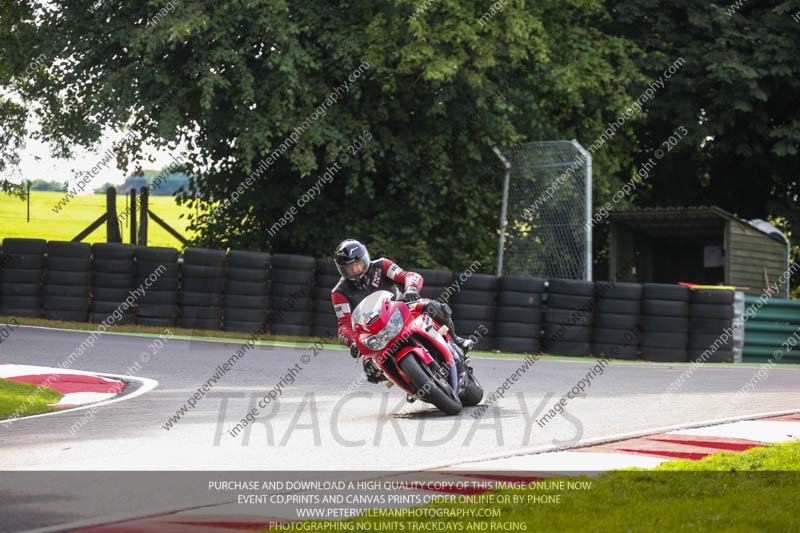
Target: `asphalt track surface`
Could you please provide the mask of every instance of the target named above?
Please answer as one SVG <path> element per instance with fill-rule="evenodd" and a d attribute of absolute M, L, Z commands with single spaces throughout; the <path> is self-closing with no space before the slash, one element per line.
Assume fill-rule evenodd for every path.
<path fill-rule="evenodd" d="M 542 425 L 535 422 L 595 366 L 593 361 L 539 359 L 481 417 L 473 418 L 474 408 L 465 408 L 459 416 L 446 417 L 424 402 L 409 404 L 397 389 L 367 383 L 351 386 L 363 373 L 346 351 L 325 349 L 316 354 L 304 343 L 296 348 L 255 345 L 168 431 L 163 425 L 236 351 L 242 343 L 170 339 L 136 375 L 159 381 L 155 389 L 132 399 L 93 409 L 17 421 L 7 427 L 0 423 L 0 470 L 229 470 L 252 471 L 281 470 L 416 470 L 567 446 L 621 434 L 645 432 L 669 426 L 690 425 L 727 418 L 800 409 L 800 370 L 795 366 L 775 366 L 746 398 L 735 394 L 757 372 L 757 367 L 703 365 L 673 395 L 663 393 L 688 367 L 684 365 L 610 362 L 583 395 L 568 401 L 565 413 Z M 86 338 L 87 332 L 21 327 L 0 345 L 0 362 L 57 366 Z M 125 375 L 152 341 L 149 337 L 106 334 L 70 368 Z M 0 521 L 0 531 L 15 531 L 32 516 L 38 517 L 27 526 L 91 516 L 92 509 L 74 510 L 79 491 L 71 499 L 43 502 L 34 498 L 40 488 L 23 486 L 17 486 L 17 507 Z M 475 357 L 472 364 L 488 395 L 525 361 Z M 234 437 L 230 431 L 297 363 L 300 369 L 292 383 L 283 388 L 277 401 L 270 401 L 255 422 Z M 181 506 L 161 493 L 149 496 L 164 507 Z M 114 485 L 109 481 L 108 502 L 97 502 L 97 506 L 113 503 Z M 125 512 L 125 504 L 118 509 L 103 508 L 105 512 Z M 72 513 L 53 511 L 72 506 Z"/>

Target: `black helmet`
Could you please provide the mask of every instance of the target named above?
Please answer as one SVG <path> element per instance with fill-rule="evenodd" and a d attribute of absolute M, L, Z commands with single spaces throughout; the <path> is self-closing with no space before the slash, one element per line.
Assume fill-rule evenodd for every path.
<path fill-rule="evenodd" d="M 348 239 L 343 241 L 338 245 L 334 254 L 334 260 L 341 276 L 345 279 L 351 281 L 357 281 L 365 277 L 370 264 L 370 258 L 366 247 L 358 241 L 352 239 Z M 361 272 L 355 275 L 349 275 L 347 271 L 352 269 L 347 268 L 348 265 L 352 265 L 361 261 L 362 267 Z"/>

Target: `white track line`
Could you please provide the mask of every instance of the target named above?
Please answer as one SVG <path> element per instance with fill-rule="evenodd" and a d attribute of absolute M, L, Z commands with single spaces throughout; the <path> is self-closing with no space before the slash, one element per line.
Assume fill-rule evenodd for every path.
<path fill-rule="evenodd" d="M 100 373 L 85 371 L 80 372 L 99 377 L 109 377 L 118 378 L 127 381 L 136 380 L 142 384 L 137 390 L 130 394 L 118 396 L 108 400 L 52 412 L 20 417 L 4 420 L 0 420 L 0 424 L 8 428 L 14 421 L 26 420 L 61 414 L 61 413 L 72 412 L 99 407 L 126 400 L 132 399 L 142 395 L 156 388 L 159 383 L 154 379 L 105 373 Z"/>
<path fill-rule="evenodd" d="M 453 468 L 459 465 L 517 457 L 552 452 L 563 451 L 614 442 L 657 434 L 719 425 L 728 423 L 787 415 L 799 414 L 799 409 L 783 411 L 751 414 L 686 424 L 680 424 L 606 436 L 586 440 L 567 447 L 560 447 L 555 445 L 543 446 L 526 451 L 502 454 L 489 454 L 475 458 L 461 460 L 436 467 L 428 468 L 423 470 L 433 470 L 441 468 Z M 779 424 L 783 422 L 777 421 L 772 423 Z"/>

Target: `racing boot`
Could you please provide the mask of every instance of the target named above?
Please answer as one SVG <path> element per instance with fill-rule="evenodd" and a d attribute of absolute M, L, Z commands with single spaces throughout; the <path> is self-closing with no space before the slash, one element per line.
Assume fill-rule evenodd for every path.
<path fill-rule="evenodd" d="M 367 380 L 371 383 L 376 384 L 383 381 L 388 381 L 382 370 L 375 365 L 371 359 L 365 358 L 364 357 L 363 362 L 364 371 L 367 377 Z"/>
<path fill-rule="evenodd" d="M 467 358 L 467 354 L 474 346 L 474 341 L 458 336 L 455 331 L 455 326 L 452 317 L 452 310 L 449 305 L 443 303 L 431 302 L 426 306 L 425 311 L 434 319 L 447 327 L 454 342 L 462 351 L 465 359 Z"/>
<path fill-rule="evenodd" d="M 456 344 L 462 351 L 466 359 L 466 357 L 468 352 L 474 347 L 475 343 L 471 339 L 467 339 L 460 337 L 454 333 L 452 333 L 453 340 Z"/>

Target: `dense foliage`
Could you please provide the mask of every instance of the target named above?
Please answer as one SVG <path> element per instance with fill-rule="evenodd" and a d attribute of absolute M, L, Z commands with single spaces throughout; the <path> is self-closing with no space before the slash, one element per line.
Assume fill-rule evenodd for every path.
<path fill-rule="evenodd" d="M 58 1 L 47 3 L 2 0 L 0 82 L 0 156 L 10 163 L 29 116 L 37 115 L 41 134 L 62 154 L 75 145 L 93 145 L 107 127 L 130 132 L 117 157 L 121 165 L 138 160 L 140 143 L 147 141 L 184 154 L 192 180 L 180 201 L 225 207 L 195 221 L 201 244 L 329 255 L 336 242 L 347 235 L 367 241 L 378 254 L 388 254 L 404 264 L 459 269 L 478 259 L 491 272 L 495 259 L 502 170 L 491 149 L 495 145 L 508 148 L 521 141 L 576 138 L 587 147 L 679 57 L 685 60 L 679 71 L 594 155 L 595 203 L 603 204 L 665 138 L 682 125 L 690 133 L 654 170 L 647 184 L 628 200 L 640 205 L 717 204 L 744 217 L 781 216 L 795 235 L 800 235 L 797 203 L 800 90 L 800 24 L 792 18 L 791 2 L 743 2 L 739 9 L 695 1 L 508 0 L 497 2 L 455 0 L 327 1 L 135 2 L 104 0 L 92 4 Z M 602 258 L 603 226 L 595 237 Z M 252 186 L 235 190 L 252 174 Z"/>

